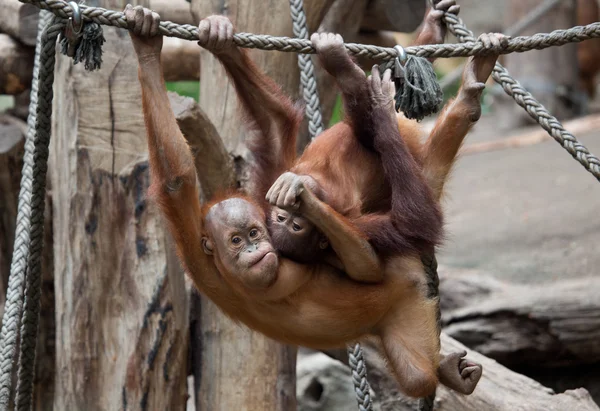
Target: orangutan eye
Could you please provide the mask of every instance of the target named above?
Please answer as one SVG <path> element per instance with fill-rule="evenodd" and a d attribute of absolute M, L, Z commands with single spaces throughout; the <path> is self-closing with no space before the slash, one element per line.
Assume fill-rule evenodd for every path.
<path fill-rule="evenodd" d="M 285 217 L 282 215 L 277 215 L 277 220 L 278 222 L 282 222 L 285 221 Z"/>
<path fill-rule="evenodd" d="M 296 223 L 294 223 L 293 226 L 293 230 L 295 231 L 299 231 L 303 228 L 301 226 Z"/>
<path fill-rule="evenodd" d="M 252 229 L 249 234 L 251 238 L 253 238 L 257 236 L 258 234 L 258 230 L 256 229 Z"/>
<path fill-rule="evenodd" d="M 232 243 L 238 245 L 236 244 L 240 244 L 242 240 L 241 237 L 237 236 L 233 236 L 235 237 L 232 237 L 231 241 Z"/>

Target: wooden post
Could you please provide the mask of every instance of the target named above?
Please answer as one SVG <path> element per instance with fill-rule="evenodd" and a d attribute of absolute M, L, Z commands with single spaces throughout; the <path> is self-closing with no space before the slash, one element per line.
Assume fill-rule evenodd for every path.
<path fill-rule="evenodd" d="M 578 85 L 577 45 L 573 43 L 559 47 L 530 51 L 526 53 L 513 53 L 505 56 L 505 64 L 513 76 L 523 84 L 549 111 L 562 120 L 567 119 L 578 113 L 577 104 L 573 104 L 570 99 L 585 98 Z M 522 35 L 530 35 L 540 32 L 549 32 L 553 30 L 569 28 L 576 25 L 576 1 L 562 1 L 551 11 L 538 21 L 530 25 L 527 29 L 523 31 Z M 505 27 L 519 20 L 531 10 L 540 4 L 544 0 L 509 0 Z M 531 121 L 524 111 L 508 98 L 510 108 L 506 107 L 506 118 L 502 122 L 506 124 L 521 125 L 526 121 Z"/>
<path fill-rule="evenodd" d="M 208 300 L 202 299 L 201 310 L 194 312 L 192 347 L 196 405 L 197 410 L 261 410 L 286 411 L 295 409 L 295 348 L 283 346 L 228 319 Z M 246 154 L 244 146 L 244 131 L 240 123 L 239 108 L 233 87 L 219 63 L 209 52 L 201 50 L 201 77 L 200 104 L 224 141 L 226 148 L 244 163 Z M 262 33 L 280 36 L 292 36 L 292 25 L 290 15 L 290 7 L 288 1 L 266 2 L 259 0 L 233 0 L 227 3 L 227 7 L 220 1 L 192 0 L 192 9 L 197 21 L 212 14 L 225 14 L 232 20 L 238 31 Z M 268 52 L 253 50 L 251 54 L 254 61 L 283 87 L 286 92 L 298 96 L 299 76 L 296 54 L 290 53 Z M 305 2 L 309 29 L 315 31 L 332 0 L 321 2 L 312 0 Z"/>
<path fill-rule="evenodd" d="M 53 206 L 56 308 L 56 381 L 54 410 L 123 410 L 127 409 L 180 410 L 185 408 L 189 333 L 189 310 L 183 274 L 171 248 L 157 209 L 145 199 L 149 181 L 145 127 L 140 103 L 141 93 L 137 75 L 138 65 L 129 36 L 125 30 L 104 26 L 103 66 L 100 71 L 85 73 L 82 63 L 74 66 L 70 59 L 62 55 L 57 58 L 50 171 L 53 190 Z M 127 2 L 116 0 L 89 0 L 86 5 L 122 10 Z"/>

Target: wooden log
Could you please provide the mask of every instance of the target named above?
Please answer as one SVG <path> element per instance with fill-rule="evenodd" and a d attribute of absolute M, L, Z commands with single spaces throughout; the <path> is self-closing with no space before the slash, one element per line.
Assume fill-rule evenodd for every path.
<path fill-rule="evenodd" d="M 196 42 L 170 37 L 164 37 L 163 42 L 163 47 L 161 53 L 161 60 L 163 72 L 166 81 L 188 81 L 199 80 L 200 72 L 200 47 Z"/>
<path fill-rule="evenodd" d="M 200 313 L 194 312 L 192 335 L 194 343 L 192 351 L 195 386 L 196 410 L 225 409 L 266 409 L 276 411 L 295 409 L 295 348 L 281 345 L 260 334 L 238 326 L 221 313 L 210 301 L 202 299 Z M 233 87 L 220 64 L 210 53 L 201 49 L 201 60 L 200 105 L 221 136 L 227 150 L 233 153 L 236 163 L 237 178 L 243 180 L 248 153 L 244 146 L 245 130 L 240 124 L 239 107 Z M 211 14 L 226 14 L 232 21 L 238 31 L 265 33 L 277 36 L 292 36 L 289 2 L 273 2 L 232 0 L 225 5 L 221 1 L 192 0 L 192 10 L 196 21 Z M 297 56 L 291 53 L 266 52 L 251 49 L 251 58 L 291 95 L 298 96 L 299 76 L 297 65 Z M 309 0 L 304 3 L 309 31 L 314 31 L 332 1 Z"/>
<path fill-rule="evenodd" d="M 0 34 L 0 94 L 6 94 L 13 95 L 21 93 L 30 87 L 32 79 L 33 73 L 34 48 L 22 45 L 17 41 L 6 34 Z"/>
<path fill-rule="evenodd" d="M 524 367 L 529 365 L 541 367 L 552 367 L 569 365 L 590 364 L 600 361 L 600 347 L 597 343 L 600 337 L 600 300 L 597 295 L 600 284 L 600 278 L 589 278 L 561 281 L 538 285 L 521 285 L 504 283 L 482 275 L 464 275 L 441 279 L 440 286 L 442 316 L 445 332 L 471 348 L 506 365 Z"/>
<path fill-rule="evenodd" d="M 0 33 L 5 33 L 17 39 L 22 43 L 29 46 L 35 46 L 36 42 L 38 21 L 39 17 L 39 8 L 31 4 L 27 4 L 16 1 L 8 0 L 0 0 L 0 9 L 2 12 L 0 15 Z"/>
<path fill-rule="evenodd" d="M 137 76 L 138 66 L 134 50 L 126 32 L 112 27 L 104 27 L 105 44 L 102 69 L 89 74 L 65 56 L 58 56 L 56 69 L 50 171 L 53 190 L 53 209 L 56 303 L 56 353 L 57 377 L 53 409 L 184 409 L 186 401 L 186 379 L 188 366 L 189 310 L 184 277 L 156 207 L 147 202 L 146 195 L 149 182 L 146 135 L 141 105 L 141 91 Z M 114 0 L 89 0 L 88 5 L 120 10 L 125 2 Z"/>
<path fill-rule="evenodd" d="M 424 17 L 426 8 L 427 2 L 420 0 L 371 0 L 365 10 L 361 27 L 367 30 L 386 30 L 398 32 L 411 32 L 417 29 Z"/>
<path fill-rule="evenodd" d="M 193 15 L 191 11 L 190 2 L 186 0 L 149 0 L 149 7 L 160 15 L 162 21 L 170 21 L 179 24 L 184 24 L 197 25 L 198 21 L 194 19 Z"/>
<path fill-rule="evenodd" d="M 231 186 L 235 183 L 235 176 L 232 159 L 225 147 L 215 127 L 197 103 L 192 98 L 180 96 L 174 92 L 169 92 L 169 99 L 180 129 L 187 140 L 194 155 L 197 174 L 204 197 L 211 198 L 220 189 Z"/>
<path fill-rule="evenodd" d="M 514 410 L 527 411 L 545 410 L 550 411 L 561 411 L 570 409 L 596 411 L 600 409 L 594 402 L 587 390 L 580 388 L 558 393 L 525 376 L 512 371 L 493 360 L 467 348 L 444 333 L 441 334 L 442 354 L 459 351 L 466 350 L 471 359 L 483 365 L 483 375 L 474 392 L 468 396 L 456 393 L 443 386 L 438 387 L 435 405 L 435 411 L 474 411 L 487 410 L 510 411 Z M 398 390 L 397 382 L 390 373 L 377 348 L 369 344 L 364 344 L 364 348 L 368 379 L 381 407 L 381 411 L 405 411 L 414 410 L 416 402 L 403 396 Z"/>

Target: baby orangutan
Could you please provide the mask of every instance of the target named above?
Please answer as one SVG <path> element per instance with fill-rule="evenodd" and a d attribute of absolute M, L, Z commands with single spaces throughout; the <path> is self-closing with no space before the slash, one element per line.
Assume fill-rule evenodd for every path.
<path fill-rule="evenodd" d="M 233 45 L 233 27 L 225 17 L 213 16 L 203 20 L 199 27 L 200 41 L 220 60 L 235 84 L 238 95 L 257 129 L 255 140 L 249 142 L 257 163 L 254 185 L 267 187 L 251 197 L 240 193 L 231 193 L 201 207 L 198 199 L 197 180 L 193 157 L 173 115 L 165 88 L 160 59 L 162 36 L 158 35 L 158 15 L 145 8 L 127 6 L 125 13 L 138 60 L 152 180 L 149 191 L 165 218 L 184 269 L 197 288 L 231 317 L 264 334 L 281 342 L 320 349 L 340 347 L 362 338 L 373 338 L 382 342 L 384 352 L 403 392 L 414 397 L 423 397 L 433 393 L 439 380 L 459 392 L 471 393 L 481 375 L 481 367 L 462 358 L 466 353 L 457 353 L 440 360 L 436 321 L 436 301 L 424 297 L 426 286 L 422 264 L 418 258 L 406 256 L 381 260 L 369 242 L 330 207 L 307 189 L 301 189 L 298 195 L 298 209 L 329 241 L 343 269 L 324 263 L 300 264 L 278 255 L 267 230 L 265 191 L 294 158 L 295 134 L 300 118 L 292 104 L 272 81 L 258 71 L 245 52 Z M 392 131 L 394 135 L 381 141 L 387 148 L 401 140 L 390 105 L 374 104 L 374 136 Z M 376 72 L 371 81 L 373 101 L 388 101 L 394 89 L 386 76 L 382 87 Z M 356 279 L 378 277 L 378 282 L 364 283 Z"/>

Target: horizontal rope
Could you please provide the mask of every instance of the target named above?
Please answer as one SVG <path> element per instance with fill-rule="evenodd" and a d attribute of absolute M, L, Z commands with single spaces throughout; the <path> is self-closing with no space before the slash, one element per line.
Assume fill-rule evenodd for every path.
<path fill-rule="evenodd" d="M 537 50 L 600 37 L 600 21 L 584 26 L 579 26 L 568 29 L 556 30 L 550 33 L 541 33 L 530 36 L 521 36 L 510 39 L 506 46 L 493 50 L 500 54 L 506 54 L 514 52 L 523 52 L 535 49 Z M 235 44 L 240 47 L 310 54 L 316 53 L 309 39 L 304 39 L 245 33 L 235 33 L 234 39 Z M 491 51 L 486 50 L 481 42 L 473 41 L 456 44 L 439 44 L 433 45 L 411 46 L 404 48 L 407 54 L 423 57 L 463 57 L 477 55 L 483 55 Z M 124 13 L 97 7 L 81 5 L 81 10 L 84 20 L 117 27 L 128 29 Z M 397 52 L 392 48 L 352 43 L 346 43 L 345 46 L 352 55 L 359 57 L 367 57 L 377 60 L 388 60 L 397 57 Z M 198 31 L 196 26 L 185 24 L 181 25 L 168 21 L 160 21 L 160 32 L 165 36 L 198 41 Z M 62 18 L 69 18 L 72 14 L 72 9 L 65 0 L 19 0 L 23 3 L 31 4 L 50 11 Z"/>

